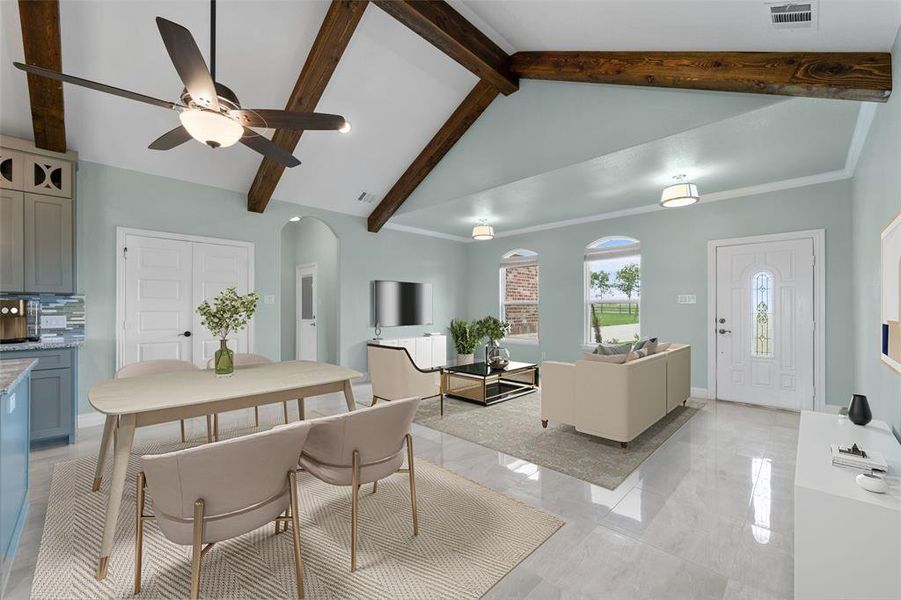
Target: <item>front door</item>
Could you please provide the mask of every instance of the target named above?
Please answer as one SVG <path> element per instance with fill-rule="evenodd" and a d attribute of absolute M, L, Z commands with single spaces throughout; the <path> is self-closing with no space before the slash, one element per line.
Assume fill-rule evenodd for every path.
<path fill-rule="evenodd" d="M 296 356 L 298 360 L 307 360 L 316 361 L 318 354 L 318 341 L 316 316 L 317 312 L 317 280 L 316 265 L 303 265 L 297 267 L 297 309 Z"/>
<path fill-rule="evenodd" d="M 814 262 L 813 241 L 808 238 L 717 247 L 716 255 L 716 398 L 793 410 L 814 409 Z"/>

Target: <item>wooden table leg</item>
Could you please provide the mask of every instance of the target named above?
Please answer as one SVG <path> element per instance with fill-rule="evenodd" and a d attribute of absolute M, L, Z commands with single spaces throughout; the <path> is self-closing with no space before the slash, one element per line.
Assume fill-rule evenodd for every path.
<path fill-rule="evenodd" d="M 118 417 L 114 415 L 107 415 L 106 418 L 99 450 L 96 468 L 95 469 L 95 477 L 92 486 L 92 491 L 96 491 L 100 489 L 106 459 L 110 444 L 112 441 L 115 428 L 118 421 Z"/>
<path fill-rule="evenodd" d="M 96 578 L 101 581 L 106 577 L 109 559 L 113 545 L 117 520 L 119 515 L 125 483 L 129 459 L 133 443 L 135 428 L 135 415 L 121 415 L 119 422 L 119 426 L 115 441 L 114 464 L 109 493 L 100 556 Z"/>
<path fill-rule="evenodd" d="M 297 398 L 297 404 L 299 416 L 299 420 L 305 420 L 305 398 Z"/>
<path fill-rule="evenodd" d="M 350 380 L 345 380 L 344 385 L 344 394 L 347 406 L 349 411 L 355 411 L 355 399 Z"/>

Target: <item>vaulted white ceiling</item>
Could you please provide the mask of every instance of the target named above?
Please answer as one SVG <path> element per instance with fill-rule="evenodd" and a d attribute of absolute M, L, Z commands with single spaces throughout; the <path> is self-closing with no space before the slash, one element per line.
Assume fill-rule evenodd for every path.
<path fill-rule="evenodd" d="M 438 204 L 475 214 L 480 208 L 478 194 L 563 169 L 582 189 L 593 184 L 583 164 L 600 164 L 629 155 L 628 172 L 659 176 L 661 156 L 650 152 L 621 153 L 700 127 L 706 136 L 729 127 L 714 127 L 755 111 L 788 112 L 776 97 L 531 82 L 524 82 L 521 92 L 497 100 L 410 199 L 397 221 L 435 230 L 463 231 L 447 221 Z M 374 208 L 356 201 L 362 191 L 382 197 L 477 81 L 474 76 L 376 7 L 369 6 L 317 109 L 345 115 L 353 124 L 352 133 L 305 132 L 296 153 L 304 164 L 285 171 L 274 198 L 364 216 Z M 767 24 L 764 2 L 741 0 L 597 0 L 589 3 L 554 0 L 451 0 L 453 5 L 507 51 L 552 49 L 673 50 L 889 50 L 901 19 L 901 4 L 896 0 L 820 0 L 818 29 L 777 32 Z M 209 6 L 201 1 L 110 2 L 63 0 L 61 6 L 63 68 L 68 73 L 166 99 L 177 99 L 181 86 L 157 32 L 153 17 L 162 16 L 188 26 L 206 55 L 209 41 Z M 148 150 L 146 145 L 178 122 L 173 112 L 67 85 L 65 93 L 68 144 L 85 160 L 246 192 L 260 163 L 260 157 L 242 145 L 214 151 L 192 141 L 168 153 Z M 283 108 L 327 10 L 327 1 L 239 0 L 219 3 L 217 79 L 233 89 L 246 107 Z M 22 42 L 16 2 L 0 0 L 0 133 L 32 138 L 26 79 L 10 62 L 22 59 Z M 767 176 L 766 157 L 784 141 L 776 130 L 761 137 L 757 152 L 741 154 L 722 139 L 705 141 L 716 146 L 724 169 L 736 169 L 735 181 Z M 829 128 L 821 162 L 813 159 L 794 169 L 791 161 L 779 176 L 830 168 L 849 142 L 846 126 Z M 530 222 L 550 218 L 536 208 Z M 850 114 L 857 107 L 849 102 L 844 110 Z"/>

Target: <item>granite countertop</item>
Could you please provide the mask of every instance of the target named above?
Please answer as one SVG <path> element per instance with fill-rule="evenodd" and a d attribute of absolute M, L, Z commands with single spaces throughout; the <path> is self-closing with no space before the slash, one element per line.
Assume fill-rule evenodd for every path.
<path fill-rule="evenodd" d="M 28 358 L 24 359 L 19 359 L 5 360 L 0 363 L 0 395 L 5 394 L 18 385 L 24 376 L 38 363 L 37 359 Z"/>
<path fill-rule="evenodd" d="M 27 342 L 0 344 L 0 352 L 24 351 L 29 350 L 46 350 L 57 349 L 76 348 L 80 347 L 84 344 L 84 340 L 54 340 L 52 341 L 47 341 Z"/>

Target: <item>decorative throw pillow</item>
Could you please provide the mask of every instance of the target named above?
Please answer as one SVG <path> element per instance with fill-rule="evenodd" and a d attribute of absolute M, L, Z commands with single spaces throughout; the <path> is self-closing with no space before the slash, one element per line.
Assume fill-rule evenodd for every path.
<path fill-rule="evenodd" d="M 597 355 L 602 355 L 606 356 L 622 354 L 627 355 L 632 348 L 632 344 L 628 343 L 620 344 L 604 344 L 602 343 L 597 345 L 593 353 Z"/>
<path fill-rule="evenodd" d="M 665 351 L 670 348 L 671 344 L 672 343 L 658 343 L 657 345 L 656 352 L 661 352 Z"/>
<path fill-rule="evenodd" d="M 654 337 L 649 339 L 648 339 L 643 349 L 645 349 L 649 355 L 657 353 L 659 345 L 658 342 L 658 338 Z"/>
<path fill-rule="evenodd" d="M 626 362 L 630 362 L 648 356 L 647 350 L 643 349 L 633 350 L 629 352 L 628 357 Z"/>
<path fill-rule="evenodd" d="M 612 355 L 603 355 L 591 353 L 583 353 L 582 358 L 583 360 L 616 364 L 622 364 L 626 362 L 629 355 L 625 353 Z"/>

